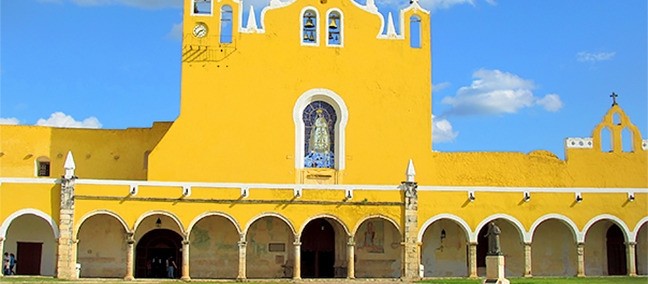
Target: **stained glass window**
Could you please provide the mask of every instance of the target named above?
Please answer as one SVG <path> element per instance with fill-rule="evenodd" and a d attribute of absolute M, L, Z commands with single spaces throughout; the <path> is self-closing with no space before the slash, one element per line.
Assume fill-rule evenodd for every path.
<path fill-rule="evenodd" d="M 334 168 L 335 164 L 335 156 L 334 152 L 335 146 L 335 124 L 337 120 L 337 116 L 335 111 L 331 105 L 322 101 L 315 101 L 306 106 L 303 113 L 303 118 L 305 130 L 304 151 L 304 166 L 308 168 Z"/>

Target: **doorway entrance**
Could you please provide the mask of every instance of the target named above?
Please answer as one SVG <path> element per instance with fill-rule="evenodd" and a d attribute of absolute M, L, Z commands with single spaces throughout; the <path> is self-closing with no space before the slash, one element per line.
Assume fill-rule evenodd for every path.
<path fill-rule="evenodd" d="M 17 242 L 17 246 L 16 259 L 21 261 L 16 264 L 15 271 L 17 275 L 40 275 L 41 263 L 42 249 L 43 243 L 23 242 Z"/>
<path fill-rule="evenodd" d="M 606 236 L 607 258 L 608 271 L 608 275 L 627 275 L 627 265 L 625 244 L 623 232 L 621 230 L 615 223 L 607 231 Z"/>
<path fill-rule="evenodd" d="M 175 262 L 177 268 L 174 272 L 173 278 L 178 278 L 181 276 L 179 272 L 182 265 L 182 237 L 177 233 L 171 230 L 165 229 L 155 229 L 145 234 L 138 243 L 136 249 L 135 278 L 169 278 L 167 275 L 167 261 L 171 259 Z"/>
<path fill-rule="evenodd" d="M 320 218 L 312 221 L 305 227 L 301 237 L 301 278 L 332 278 L 336 275 L 334 274 L 335 254 L 335 232 L 331 224 L 324 218 Z"/>

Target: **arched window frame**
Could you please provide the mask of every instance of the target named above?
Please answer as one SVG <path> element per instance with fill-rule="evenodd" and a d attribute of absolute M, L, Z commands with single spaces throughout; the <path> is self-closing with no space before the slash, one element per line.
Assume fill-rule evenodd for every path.
<path fill-rule="evenodd" d="M 320 33 L 319 22 L 320 16 L 318 11 L 315 7 L 307 6 L 302 9 L 300 13 L 300 17 L 299 19 L 300 23 L 299 36 L 299 40 L 302 46 L 319 46 L 319 41 Z M 304 36 L 307 31 L 305 30 L 304 21 L 305 23 L 304 17 L 307 12 L 313 13 L 315 15 L 313 20 L 314 26 L 314 33 L 315 33 L 313 42 L 304 42 Z"/>
<path fill-rule="evenodd" d="M 214 0 L 193 0 L 191 5 L 191 15 L 194 16 L 212 16 L 214 11 Z M 209 3 L 210 7 L 210 11 L 208 12 L 197 12 L 196 9 L 198 3 Z"/>
<path fill-rule="evenodd" d="M 410 47 L 415 48 L 421 48 L 422 46 L 421 37 L 422 39 L 421 26 L 422 20 L 420 16 L 415 14 L 410 16 L 409 21 L 409 29 Z M 414 27 L 415 23 L 417 26 L 418 24 L 417 31 L 414 31 Z"/>
<path fill-rule="evenodd" d="M 334 128 L 335 148 L 335 165 L 334 169 L 339 171 L 345 169 L 345 131 L 348 119 L 348 110 L 342 98 L 333 91 L 326 89 L 311 89 L 302 94 L 296 101 L 293 111 L 293 119 L 295 126 L 295 169 L 304 169 L 304 157 L 305 153 L 304 149 L 305 129 L 304 123 L 302 117 L 303 112 L 307 105 L 315 101 L 323 101 L 331 105 L 336 112 L 337 116 L 337 120 Z"/>
<path fill-rule="evenodd" d="M 326 29 L 326 46 L 337 47 L 344 47 L 344 18 L 343 14 L 341 10 L 337 8 L 330 8 L 326 13 L 325 27 Z M 330 18 L 333 13 L 335 13 L 339 16 L 338 25 L 338 32 L 337 36 L 339 37 L 339 43 L 332 43 L 328 40 L 331 35 L 331 30 L 329 27 Z"/>
<path fill-rule="evenodd" d="M 233 42 L 233 30 L 234 32 L 233 25 L 234 21 L 233 20 L 233 8 L 229 5 L 222 5 L 219 10 L 220 10 L 219 29 L 219 42 L 223 44 L 229 44 Z M 229 21 L 229 28 L 225 27 L 225 21 Z M 227 19 L 223 16 L 227 13 L 229 13 L 229 18 Z"/>
<path fill-rule="evenodd" d="M 35 176 L 40 177 L 50 177 L 51 175 L 51 163 L 50 159 L 46 156 L 39 156 L 35 161 Z"/>

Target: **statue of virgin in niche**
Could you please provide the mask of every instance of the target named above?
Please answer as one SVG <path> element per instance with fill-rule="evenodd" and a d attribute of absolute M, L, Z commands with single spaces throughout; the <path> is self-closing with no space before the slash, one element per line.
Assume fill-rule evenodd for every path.
<path fill-rule="evenodd" d="M 314 126 L 311 130 L 309 145 L 309 152 L 324 153 L 328 153 L 330 148 L 331 139 L 330 138 L 328 123 L 322 114 L 322 110 L 318 109 L 316 112 L 317 114 Z"/>

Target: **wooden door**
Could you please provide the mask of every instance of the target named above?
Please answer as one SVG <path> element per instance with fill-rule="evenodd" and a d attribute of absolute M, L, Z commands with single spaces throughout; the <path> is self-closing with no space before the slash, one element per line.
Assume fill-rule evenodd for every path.
<path fill-rule="evenodd" d="M 627 262 L 626 255 L 625 242 L 623 233 L 620 228 L 616 225 L 612 225 L 608 230 L 606 236 L 607 255 L 608 269 L 608 275 L 627 275 Z"/>
<path fill-rule="evenodd" d="M 42 243 L 18 242 L 17 245 L 16 261 L 17 259 L 16 268 L 16 275 L 40 275 L 41 262 L 42 250 Z"/>

